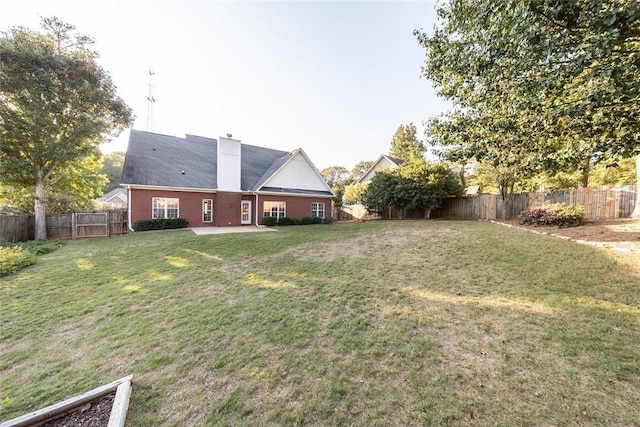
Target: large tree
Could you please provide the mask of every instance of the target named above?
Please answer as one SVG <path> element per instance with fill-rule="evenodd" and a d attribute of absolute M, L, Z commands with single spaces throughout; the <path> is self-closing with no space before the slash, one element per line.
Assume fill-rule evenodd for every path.
<path fill-rule="evenodd" d="M 533 172 L 579 170 L 586 176 L 593 163 L 615 163 L 621 159 L 640 155 L 639 139 L 640 131 L 640 3 L 634 0 L 451 0 L 438 10 L 440 20 L 432 35 L 416 30 L 419 43 L 427 50 L 423 74 L 434 82 L 440 95 L 452 101 L 455 108 L 441 119 L 432 121 L 431 130 L 437 130 L 432 142 L 453 146 L 468 159 L 491 162 L 496 166 L 516 152 L 519 158 L 518 169 Z M 477 139 L 478 133 L 497 130 L 503 138 Z M 456 135 L 444 135 L 448 124 L 464 121 L 465 126 L 450 126 Z"/>
<path fill-rule="evenodd" d="M 424 142 L 418 139 L 416 126 L 412 123 L 405 125 L 400 125 L 393 136 L 391 141 L 391 145 L 389 155 L 398 159 L 408 161 L 414 158 L 422 158 L 425 150 Z"/>
<path fill-rule="evenodd" d="M 115 135 L 132 123 L 132 111 L 116 93 L 116 88 L 109 75 L 97 62 L 98 55 L 87 47 L 93 42 L 89 37 L 74 33 L 76 28 L 55 18 L 42 18 L 42 34 L 19 26 L 3 33 L 0 39 L 0 67 L 2 74 L 2 90 L 0 94 L 0 167 L 3 183 L 20 188 L 33 188 L 36 240 L 46 239 L 45 206 L 47 191 L 63 180 L 65 168 L 98 153 L 98 146 L 104 139 Z"/>

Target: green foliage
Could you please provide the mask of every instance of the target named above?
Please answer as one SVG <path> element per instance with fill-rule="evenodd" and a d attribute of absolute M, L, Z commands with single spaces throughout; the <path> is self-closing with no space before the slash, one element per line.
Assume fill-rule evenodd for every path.
<path fill-rule="evenodd" d="M 16 272 L 28 266 L 35 264 L 37 260 L 37 256 L 46 254 L 55 250 L 62 246 L 63 242 L 56 240 L 42 242 L 31 241 L 12 244 L 0 240 L 0 276 L 5 276 Z"/>
<path fill-rule="evenodd" d="M 329 217 L 327 218 L 322 219 L 322 223 L 325 224 L 332 224 L 333 222 L 333 218 Z"/>
<path fill-rule="evenodd" d="M 264 217 L 263 220 L 263 224 L 266 226 L 274 226 L 277 224 L 278 220 L 278 218 L 274 217 Z"/>
<path fill-rule="evenodd" d="M 284 226 L 293 225 L 293 221 L 291 218 L 285 217 L 283 217 L 278 219 L 277 224 L 279 226 Z"/>
<path fill-rule="evenodd" d="M 572 207 L 561 204 L 554 204 L 549 206 L 538 207 L 532 208 L 522 211 L 518 217 L 518 223 L 525 225 L 548 226 L 569 227 L 579 226 L 583 224 L 585 211 L 583 206 Z"/>
<path fill-rule="evenodd" d="M 188 224 L 187 220 L 183 218 L 163 218 L 159 219 L 145 219 L 137 221 L 133 224 L 134 231 L 143 231 L 158 230 L 171 229 L 186 228 Z"/>
<path fill-rule="evenodd" d="M 636 169 L 635 159 L 631 158 L 620 160 L 615 166 L 606 167 L 608 166 L 601 164 L 596 165 L 591 172 L 590 181 L 590 185 L 596 186 L 599 185 L 624 184 L 631 184 L 637 181 L 638 173 Z"/>
<path fill-rule="evenodd" d="M 20 270 L 28 266 L 36 263 L 36 256 L 28 250 L 19 246 L 14 246 L 8 247 L 4 246 L 0 246 L 0 276 L 5 276 Z"/>
<path fill-rule="evenodd" d="M 45 195 L 45 212 L 60 213 L 90 211 L 95 208 L 94 204 L 95 200 L 101 193 L 102 187 L 106 182 L 106 176 L 100 173 L 102 162 L 101 157 L 94 155 L 88 155 L 74 163 L 57 169 L 52 175 L 52 180 L 56 182 Z M 29 214 L 34 214 L 34 187 L 0 186 L 0 204 L 7 206 L 7 212 L 14 215 Z"/>
<path fill-rule="evenodd" d="M 415 158 L 423 158 L 425 147 L 423 142 L 416 137 L 417 130 L 414 124 L 410 123 L 409 125 L 400 125 L 397 130 L 392 139 L 389 155 L 398 159 L 409 161 Z"/>
<path fill-rule="evenodd" d="M 321 170 L 320 173 L 327 183 L 331 188 L 338 187 L 343 187 L 349 183 L 349 172 L 345 167 L 341 166 L 331 166 Z"/>
<path fill-rule="evenodd" d="M 502 181 L 496 183 L 505 196 L 517 184 L 542 171 L 587 172 L 592 163 L 610 163 L 640 154 L 637 136 L 640 132 L 640 60 L 640 19 L 640 3 L 634 0 L 581 0 L 541 1 L 499 0 L 480 2 L 451 0 L 438 9 L 440 21 L 432 34 L 415 31 L 419 44 L 427 50 L 423 74 L 433 81 L 440 95 L 453 102 L 454 108 L 443 117 L 431 120 L 429 125 L 430 143 L 444 147 L 443 154 L 454 160 L 475 159 L 495 167 Z"/>
<path fill-rule="evenodd" d="M 356 183 L 358 184 L 353 184 L 345 187 L 343 199 L 344 203 L 355 204 L 360 203 L 362 199 L 363 194 L 366 189 L 367 185 L 366 183 Z"/>
<path fill-rule="evenodd" d="M 362 202 L 370 212 L 384 212 L 387 208 L 392 207 L 396 209 L 430 211 L 440 206 L 443 199 L 449 196 L 461 196 L 463 190 L 455 174 L 443 164 L 431 164 L 421 159 L 415 158 L 390 171 L 381 171 L 375 174 L 373 178 L 369 183 L 362 197 Z"/>
<path fill-rule="evenodd" d="M 103 155 L 103 164 L 100 172 L 106 176 L 108 180 L 102 189 L 102 194 L 105 194 L 119 187 L 119 185 L 122 173 L 124 162 L 125 152 L 114 152 Z"/>
<path fill-rule="evenodd" d="M 46 192 L 56 187 L 62 194 L 76 194 L 88 185 L 92 192 L 101 190 L 105 182 L 95 180 L 100 171 L 92 178 L 77 170 L 79 164 L 97 155 L 100 142 L 108 135 L 115 135 L 132 123 L 133 116 L 129 108 L 117 95 L 117 90 L 109 75 L 98 63 L 96 53 L 87 47 L 93 42 L 88 36 L 75 34 L 74 27 L 55 18 L 42 18 L 43 34 L 19 27 L 3 32 L 0 38 L 0 67 L 2 71 L 2 91 L 0 95 L 0 166 L 2 185 L 34 192 L 34 211 L 36 218 L 36 240 L 46 239 L 45 216 Z"/>
<path fill-rule="evenodd" d="M 365 173 L 370 169 L 373 164 L 373 161 L 360 161 L 353 167 L 351 171 L 349 180 L 351 183 L 355 183 L 364 176 Z"/>
<path fill-rule="evenodd" d="M 274 217 L 263 217 L 263 224 L 267 226 L 281 226 L 300 225 L 323 224 L 330 224 L 332 221 L 327 222 L 327 219 L 316 217 L 304 217 L 300 219 L 284 217 L 278 219 Z"/>
<path fill-rule="evenodd" d="M 46 241 L 29 241 L 16 244 L 21 247 L 38 256 L 47 254 L 56 250 L 64 245 L 64 242 L 60 240 L 50 240 Z"/>

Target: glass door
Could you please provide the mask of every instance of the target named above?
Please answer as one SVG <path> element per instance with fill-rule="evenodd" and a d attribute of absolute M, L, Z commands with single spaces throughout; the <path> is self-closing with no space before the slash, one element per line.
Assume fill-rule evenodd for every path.
<path fill-rule="evenodd" d="M 241 209 L 241 224 L 251 224 L 251 201 L 247 200 L 242 200 Z"/>

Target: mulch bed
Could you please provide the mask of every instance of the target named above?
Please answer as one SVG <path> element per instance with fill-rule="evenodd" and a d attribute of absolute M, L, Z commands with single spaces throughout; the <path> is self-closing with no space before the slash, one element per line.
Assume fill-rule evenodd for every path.
<path fill-rule="evenodd" d="M 109 420 L 115 396 L 115 392 L 111 394 L 107 395 L 86 404 L 72 412 L 62 417 L 49 421 L 42 426 L 46 427 L 104 427 L 108 425 Z"/>

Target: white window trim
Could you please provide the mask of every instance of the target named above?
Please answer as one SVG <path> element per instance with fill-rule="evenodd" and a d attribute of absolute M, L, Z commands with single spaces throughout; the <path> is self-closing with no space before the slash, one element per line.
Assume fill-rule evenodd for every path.
<path fill-rule="evenodd" d="M 314 213 L 319 211 L 318 207 L 321 206 L 322 206 L 322 216 L 315 216 L 323 219 L 325 218 L 325 203 L 321 202 L 312 202 L 311 205 L 311 216 L 314 217 Z M 314 210 L 314 205 L 317 208 L 315 209 Z"/>
<path fill-rule="evenodd" d="M 169 218 L 167 215 L 168 209 L 168 205 L 167 200 L 177 200 L 177 207 L 176 212 L 177 210 L 176 218 L 180 218 L 180 198 L 162 197 L 152 197 L 152 219 L 162 219 Z M 156 216 L 156 212 L 157 200 L 161 199 L 166 200 L 163 207 L 164 215 L 162 216 Z"/>
<path fill-rule="evenodd" d="M 209 223 L 213 222 L 213 199 L 202 199 L 202 222 L 205 223 Z M 209 201 L 210 211 L 210 218 L 209 220 L 205 220 L 205 203 Z"/>
<path fill-rule="evenodd" d="M 280 217 L 280 211 L 278 208 L 278 216 L 274 217 L 278 219 L 285 217 L 286 217 L 286 202 L 282 201 L 264 201 L 263 204 L 263 217 L 273 217 L 272 212 L 273 207 L 270 207 L 268 211 L 265 209 L 267 204 L 282 204 L 284 208 L 283 213 Z"/>

